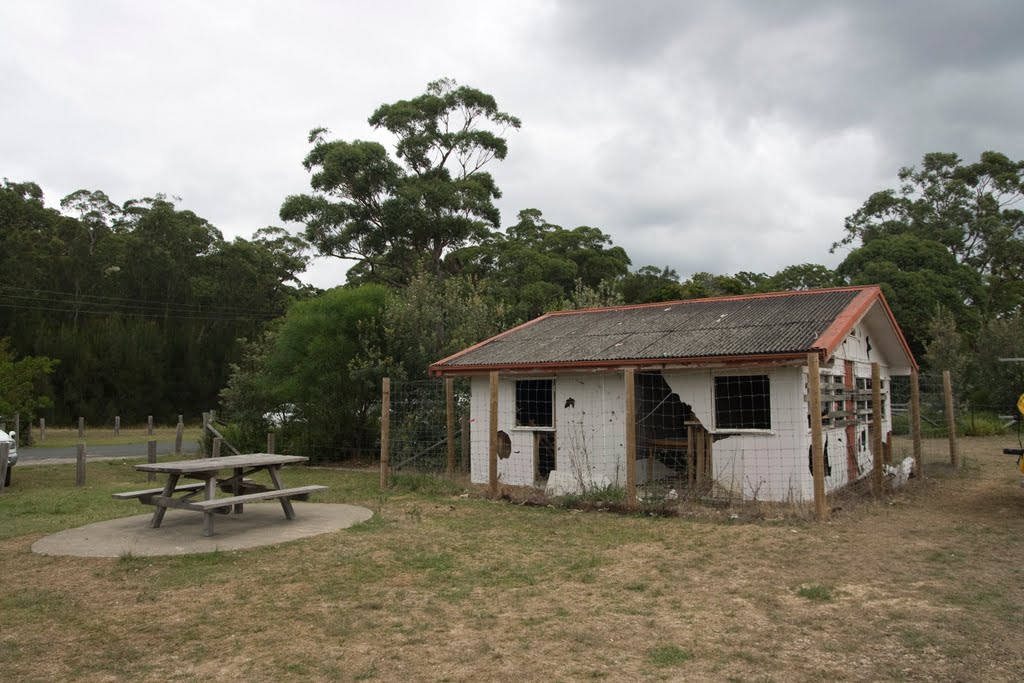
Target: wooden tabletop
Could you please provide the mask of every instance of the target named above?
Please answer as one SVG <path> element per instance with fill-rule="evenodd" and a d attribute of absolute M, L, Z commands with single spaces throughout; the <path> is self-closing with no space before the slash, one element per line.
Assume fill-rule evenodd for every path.
<path fill-rule="evenodd" d="M 233 468 L 259 467 L 307 462 L 309 458 L 301 456 L 281 455 L 262 453 L 253 453 L 213 458 L 194 459 L 179 461 L 140 464 L 135 466 L 135 470 L 148 472 L 186 474 L 190 473 L 218 471 L 222 469 Z"/>

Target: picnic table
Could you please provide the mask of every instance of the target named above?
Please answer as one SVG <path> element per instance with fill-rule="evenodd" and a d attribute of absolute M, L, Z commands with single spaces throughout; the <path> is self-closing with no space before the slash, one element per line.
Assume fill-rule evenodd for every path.
<path fill-rule="evenodd" d="M 245 503 L 261 500 L 278 499 L 287 519 L 292 520 L 296 517 L 291 500 L 308 498 L 310 493 L 327 489 L 327 486 L 313 485 L 285 488 L 280 471 L 283 465 L 308 462 L 307 457 L 261 453 L 251 453 L 229 456 L 135 465 L 137 471 L 165 474 L 167 478 L 164 487 L 112 494 L 115 499 L 138 499 L 140 503 L 157 507 L 148 526 L 159 529 L 167 508 L 190 510 L 203 513 L 203 536 L 212 536 L 214 527 L 214 514 L 241 514 Z M 268 487 L 248 478 L 253 474 L 263 470 L 267 472 L 274 486 Z M 178 483 L 181 478 L 201 480 L 196 483 Z M 218 488 L 223 492 L 230 493 L 228 497 L 216 498 Z M 226 477 L 219 476 L 227 469 L 233 473 Z"/>

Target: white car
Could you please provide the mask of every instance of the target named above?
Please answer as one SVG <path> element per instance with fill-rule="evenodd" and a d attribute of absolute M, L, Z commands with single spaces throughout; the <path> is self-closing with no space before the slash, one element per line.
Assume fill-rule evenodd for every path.
<path fill-rule="evenodd" d="M 0 431 L 0 443 L 9 443 L 10 445 L 8 466 L 4 483 L 4 487 L 9 487 L 11 483 L 11 474 L 13 467 L 16 463 L 18 458 L 17 447 L 16 432 L 12 431 L 8 433 Z"/>

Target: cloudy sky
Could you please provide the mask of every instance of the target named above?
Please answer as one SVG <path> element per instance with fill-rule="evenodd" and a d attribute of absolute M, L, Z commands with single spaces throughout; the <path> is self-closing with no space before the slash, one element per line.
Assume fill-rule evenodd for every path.
<path fill-rule="evenodd" d="M 523 128 L 511 134 L 509 158 L 490 168 L 502 190 L 502 225 L 512 224 L 519 208 L 539 207 L 551 223 L 600 227 L 629 252 L 635 265 L 669 265 L 682 273 L 776 270 L 801 261 L 835 265 L 842 257 L 827 250 L 841 235 L 843 220 L 874 190 L 894 185 L 896 170 L 932 151 L 954 151 L 971 161 L 988 148 L 1024 159 L 1024 40 L 1024 3 L 1017 0 L 804 2 L 786 1 L 559 0 L 395 2 L 241 2 L 61 2 L 0 0 L 0 177 L 42 184 L 51 205 L 78 188 L 102 189 L 117 203 L 163 191 L 219 227 L 228 236 L 249 236 L 259 227 L 282 224 L 277 213 L 285 196 L 308 190 L 308 177 L 301 165 L 309 129 L 325 125 L 337 138 L 390 140 L 365 122 L 377 105 L 419 95 L 430 80 L 446 76 L 493 94 L 501 108 L 522 118 Z M 345 262 L 321 260 L 309 272 L 308 281 L 325 287 L 344 281 Z"/>

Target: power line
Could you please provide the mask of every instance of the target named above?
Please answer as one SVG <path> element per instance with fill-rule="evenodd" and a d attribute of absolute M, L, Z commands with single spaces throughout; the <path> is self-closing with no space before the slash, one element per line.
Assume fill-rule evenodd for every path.
<path fill-rule="evenodd" d="M 261 310 L 196 304 L 161 302 L 139 299 L 86 294 L 77 294 L 70 292 L 22 287 L 0 283 L 0 290 L 5 289 L 71 298 L 70 303 L 91 303 L 85 300 L 95 299 L 112 302 L 111 305 L 117 305 L 113 302 L 127 302 L 123 305 L 131 305 L 141 308 L 158 308 L 162 310 L 169 308 L 173 308 L 185 311 L 189 310 L 203 313 L 223 311 L 233 313 L 248 313 L 256 315 L 274 315 Z"/>
<path fill-rule="evenodd" d="M 170 312 L 166 313 L 130 310 L 91 308 L 81 308 L 67 307 L 67 302 L 62 302 L 58 305 L 36 306 L 25 303 L 13 303 L 0 301 L 0 308 L 23 310 L 36 310 L 51 313 L 62 313 L 92 315 L 120 315 L 128 317 L 149 318 L 153 319 L 166 318 L 184 320 L 196 320 L 230 322 L 245 322 L 266 321 L 276 317 L 270 315 L 259 317 L 240 315 L 234 315 L 206 316 L 196 313 Z"/>

